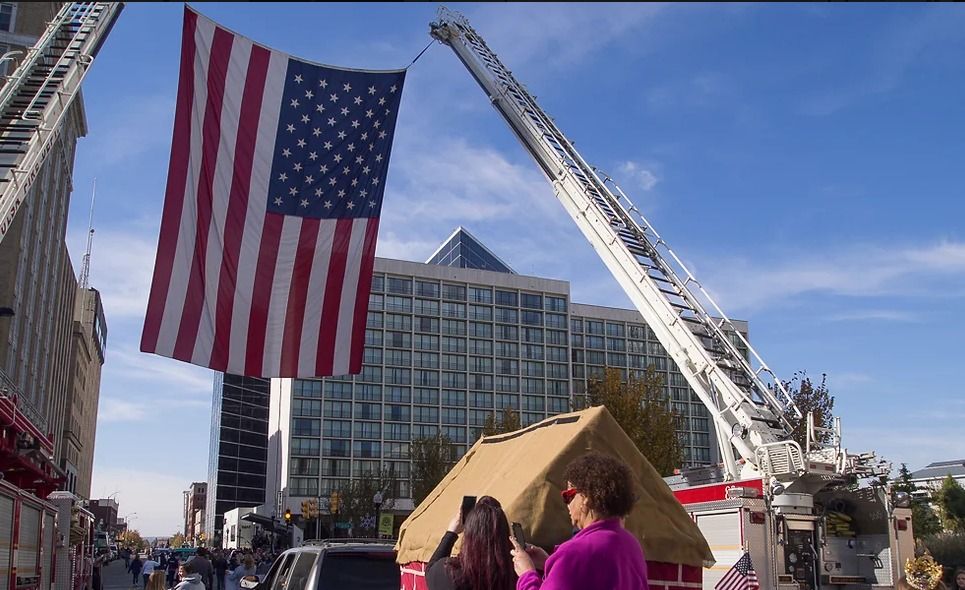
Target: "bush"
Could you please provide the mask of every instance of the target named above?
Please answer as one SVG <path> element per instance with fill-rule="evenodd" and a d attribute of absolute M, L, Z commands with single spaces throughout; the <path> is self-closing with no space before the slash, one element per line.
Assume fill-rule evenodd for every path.
<path fill-rule="evenodd" d="M 954 588 L 954 580 L 950 579 L 954 572 L 955 568 L 965 565 L 965 533 L 960 532 L 942 533 L 924 538 L 924 545 L 935 560 L 945 568 L 946 580 Z"/>

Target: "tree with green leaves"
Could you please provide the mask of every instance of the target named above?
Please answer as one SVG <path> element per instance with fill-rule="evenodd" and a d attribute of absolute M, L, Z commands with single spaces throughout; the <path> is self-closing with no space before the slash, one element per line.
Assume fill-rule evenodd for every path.
<path fill-rule="evenodd" d="M 942 518 L 945 528 L 950 531 L 965 532 L 965 489 L 949 474 L 943 481 L 938 496 L 938 502 L 942 512 Z"/>
<path fill-rule="evenodd" d="M 433 437 L 421 438 L 413 440 L 410 446 L 411 472 L 411 483 L 412 497 L 415 505 L 419 505 L 445 476 L 454 464 L 453 456 L 454 452 L 452 441 L 442 434 Z"/>
<path fill-rule="evenodd" d="M 897 478 L 892 481 L 891 487 L 892 493 L 902 492 L 906 493 L 911 497 L 912 521 L 912 526 L 915 538 L 922 538 L 942 532 L 941 522 L 931 506 L 929 496 L 915 493 L 924 490 L 911 481 L 911 474 L 906 464 L 902 463 Z"/>
<path fill-rule="evenodd" d="M 663 380 L 650 365 L 642 379 L 631 376 L 625 383 L 619 370 L 607 369 L 602 379 L 590 380 L 587 396 L 591 406 L 604 405 L 636 446 L 662 476 L 672 475 L 675 469 L 682 465 L 683 453 L 677 429 L 677 415 L 668 407 Z"/>
<path fill-rule="evenodd" d="M 185 536 L 181 533 L 177 531 L 171 538 L 169 542 L 169 547 L 174 548 L 180 548 L 185 546 L 186 540 Z"/>
<path fill-rule="evenodd" d="M 481 432 L 482 436 L 488 436 L 512 432 L 521 428 L 520 418 L 518 413 L 511 407 L 505 407 L 502 412 L 498 420 L 495 413 L 490 414 L 486 419 Z"/>
<path fill-rule="evenodd" d="M 802 413 L 802 417 L 798 418 L 789 414 L 788 418 L 792 425 L 792 438 L 800 444 L 802 449 L 807 449 L 807 417 L 809 413 L 814 412 L 814 427 L 832 429 L 834 422 L 833 414 L 834 400 L 827 387 L 827 374 L 822 374 L 820 383 L 815 385 L 803 370 L 794 374 L 791 380 L 784 383 L 795 404 Z M 818 442 L 829 442 L 830 434 L 819 434 L 817 438 Z"/>
<path fill-rule="evenodd" d="M 353 527 L 353 535 L 358 536 L 370 534 L 374 537 L 377 525 L 375 521 L 376 513 L 374 498 L 377 492 L 382 493 L 382 503 L 379 509 L 383 511 L 389 510 L 393 507 L 395 499 L 393 495 L 393 481 L 397 478 L 389 469 L 377 474 L 363 473 L 352 479 L 346 489 L 339 490 L 339 520 L 345 522 L 351 522 Z M 374 526 L 363 526 L 371 523 Z"/>
<path fill-rule="evenodd" d="M 119 546 L 137 551 L 142 550 L 146 545 L 146 543 L 141 536 L 138 530 L 131 529 L 126 529 L 118 534 L 117 538 Z"/>

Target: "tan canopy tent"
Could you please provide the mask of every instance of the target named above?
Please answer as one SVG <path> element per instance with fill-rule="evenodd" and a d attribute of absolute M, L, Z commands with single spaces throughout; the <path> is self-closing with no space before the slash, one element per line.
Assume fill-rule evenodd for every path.
<path fill-rule="evenodd" d="M 464 495 L 491 496 L 500 501 L 510 521 L 521 522 L 530 542 L 550 549 L 571 537 L 572 527 L 560 494 L 566 483 L 563 479 L 564 470 L 571 461 L 591 450 L 616 456 L 628 464 L 636 476 L 639 501 L 624 525 L 641 541 L 647 560 L 702 567 L 712 565 L 714 561 L 710 548 L 698 528 L 675 498 L 665 482 L 604 407 L 595 407 L 584 411 L 560 415 L 514 432 L 480 439 L 403 523 L 396 546 L 399 564 L 428 561 L 441 539 L 452 516 L 457 513 Z"/>

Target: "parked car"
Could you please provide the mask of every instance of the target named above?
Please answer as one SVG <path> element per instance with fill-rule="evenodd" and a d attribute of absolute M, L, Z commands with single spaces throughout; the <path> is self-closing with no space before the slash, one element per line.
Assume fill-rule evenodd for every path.
<path fill-rule="evenodd" d="M 395 562 L 396 555 L 393 542 L 370 539 L 328 539 L 316 541 L 309 541 L 303 546 L 286 550 L 275 561 L 262 582 L 251 581 L 242 584 L 242 588 L 252 588 L 259 590 L 398 590 L 401 584 L 399 567 Z"/>

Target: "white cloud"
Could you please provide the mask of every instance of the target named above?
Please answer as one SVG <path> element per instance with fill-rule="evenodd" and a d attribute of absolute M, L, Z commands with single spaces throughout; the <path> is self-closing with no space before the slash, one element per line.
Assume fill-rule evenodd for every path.
<path fill-rule="evenodd" d="M 516 4 L 482 5 L 471 16 L 471 24 L 487 41 L 491 48 L 505 58 L 505 63 L 521 66 L 526 62 L 537 62 L 544 67 L 562 68 L 582 60 L 591 54 L 631 33 L 641 35 L 640 30 L 652 24 L 656 18 L 671 5 L 661 3 L 627 4 L 607 4 L 603 10 L 601 6 L 575 3 L 557 4 L 520 3 Z"/>
<path fill-rule="evenodd" d="M 918 321 L 918 315 L 905 311 L 878 309 L 873 309 L 869 310 L 856 310 L 834 314 L 827 317 L 827 321 L 834 322 L 863 321 L 883 321 L 906 322 L 914 322 Z"/>
<path fill-rule="evenodd" d="M 618 169 L 620 173 L 634 182 L 634 184 L 640 187 L 645 191 L 649 191 L 657 184 L 659 180 L 655 174 L 650 170 L 637 163 L 629 161 L 625 161 L 619 165 Z"/>
<path fill-rule="evenodd" d="M 122 318 L 144 318 L 154 267 L 157 240 L 155 227 L 145 231 L 136 231 L 131 225 L 141 225 L 135 222 L 124 230 L 97 230 L 94 235 L 92 248 L 90 285 L 100 291 L 109 325 Z M 68 237 L 71 244 L 86 244 L 86 227 L 81 238 L 79 231 L 73 233 Z M 75 253 L 72 258 L 82 260 Z"/>
<path fill-rule="evenodd" d="M 192 481 L 139 468 L 127 469 L 94 464 L 91 493 L 93 498 L 103 498 L 117 491 L 115 498 L 120 506 L 119 512 L 120 516 L 137 512 L 135 517 L 129 519 L 131 527 L 137 530 L 144 536 L 169 536 L 183 528 L 183 500 L 182 491 L 189 488 Z M 158 452 L 153 449 L 148 455 Z M 147 445 L 149 441 L 140 441 Z"/>
<path fill-rule="evenodd" d="M 109 397 L 104 397 L 99 401 L 98 414 L 98 423 L 104 423 L 119 422 L 126 423 L 140 421 L 144 420 L 147 415 L 147 409 L 143 404 L 131 402 Z"/>
<path fill-rule="evenodd" d="M 763 256 L 753 261 L 741 258 L 702 263 L 708 269 L 703 278 L 704 287 L 709 288 L 723 308 L 733 311 L 745 311 L 779 303 L 807 293 L 819 293 L 840 296 L 901 296 L 936 297 L 960 294 L 965 287 L 965 243 L 944 241 L 930 246 L 914 246 L 895 249 L 881 246 L 856 246 L 782 260 L 774 260 L 774 256 Z"/>
<path fill-rule="evenodd" d="M 166 394 L 179 393 L 197 396 L 203 394 L 209 400 L 213 385 L 212 371 L 183 362 L 137 351 L 133 346 L 123 346 L 116 349 L 110 349 L 106 367 L 110 367 L 111 376 L 124 379 L 129 383 L 140 383 L 143 390 L 153 393 L 162 391 Z"/>

